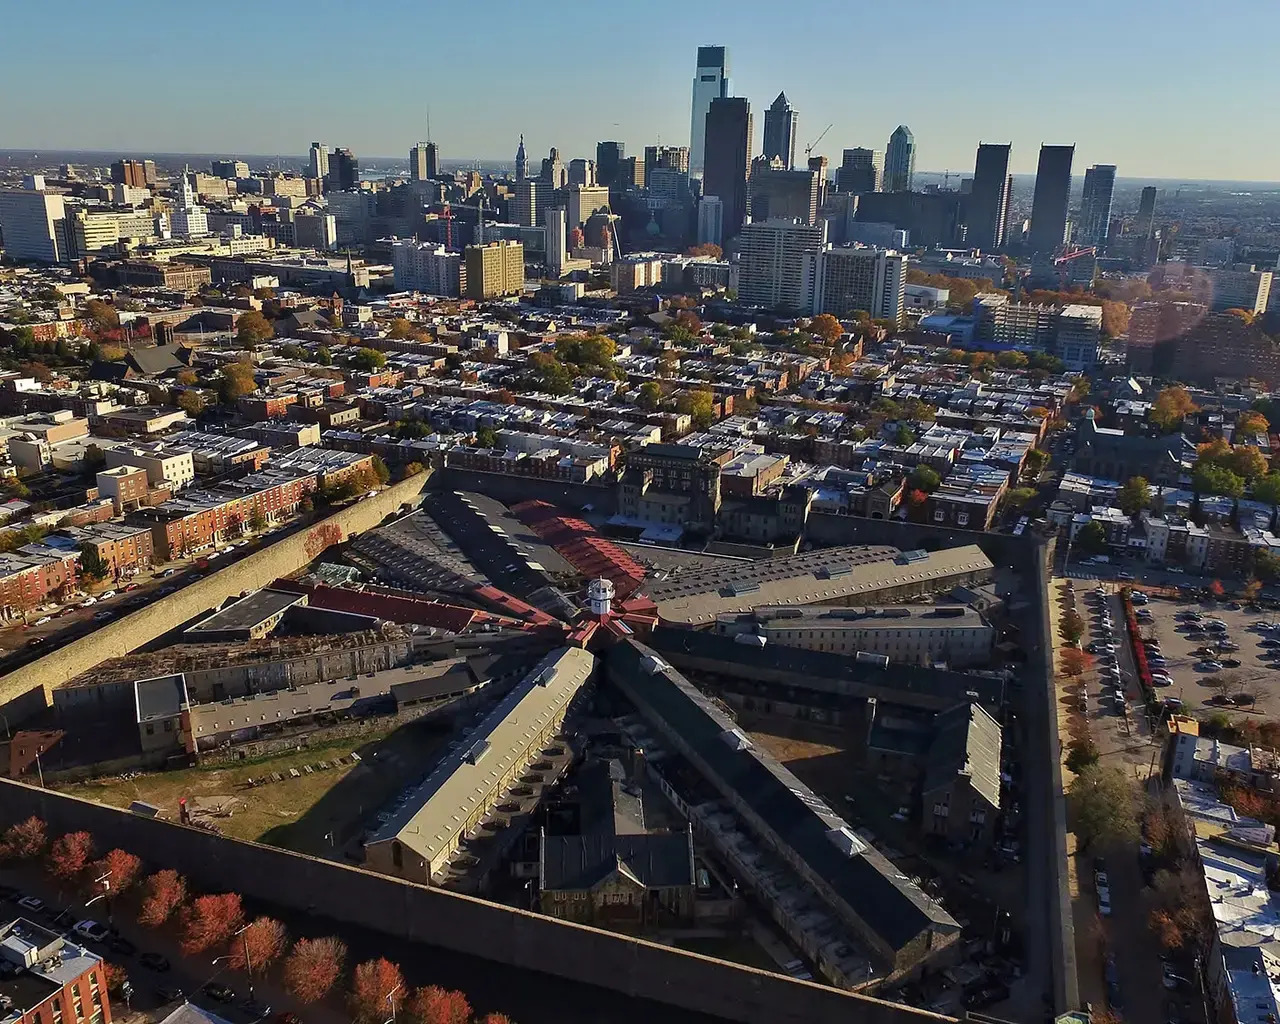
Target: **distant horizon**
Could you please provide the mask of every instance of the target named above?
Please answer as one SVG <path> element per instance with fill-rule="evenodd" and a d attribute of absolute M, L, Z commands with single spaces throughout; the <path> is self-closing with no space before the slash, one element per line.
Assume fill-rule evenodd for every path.
<path fill-rule="evenodd" d="M 164 151 L 139 148 L 124 150 L 51 148 L 47 147 L 0 147 L 0 157 L 17 156 L 36 158 L 73 155 L 99 157 L 152 159 L 189 158 L 254 161 L 283 161 L 305 166 L 309 154 L 228 152 L 222 151 Z M 1117 174 L 1116 184 L 1151 184 L 1174 183 L 1190 185 L 1269 185 L 1280 189 L 1280 179 L 1249 179 L 1131 176 Z M 460 165 L 457 169 L 477 163 L 483 166 L 514 165 L 514 157 L 451 157 L 441 156 L 441 165 Z M 407 164 L 407 151 L 405 157 L 355 153 L 363 171 L 366 162 Z M 916 168 L 915 177 L 943 177 L 948 174 L 955 179 L 971 176 L 973 172 L 953 169 L 925 170 Z M 1015 178 L 1035 178 L 1035 171 L 1013 172 Z M 1072 179 L 1083 178 L 1084 166 L 1078 170 L 1073 167 Z M 833 160 L 831 168 L 839 166 Z M 586 158 L 594 159 L 594 152 Z"/>

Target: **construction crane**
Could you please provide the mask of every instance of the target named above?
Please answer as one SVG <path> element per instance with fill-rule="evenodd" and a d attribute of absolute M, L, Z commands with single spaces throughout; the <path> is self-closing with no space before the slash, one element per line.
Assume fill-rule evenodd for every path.
<path fill-rule="evenodd" d="M 825 136 L 833 126 L 833 123 L 827 125 L 820 134 L 820 135 L 805 147 L 806 160 L 811 155 L 812 151 Z"/>

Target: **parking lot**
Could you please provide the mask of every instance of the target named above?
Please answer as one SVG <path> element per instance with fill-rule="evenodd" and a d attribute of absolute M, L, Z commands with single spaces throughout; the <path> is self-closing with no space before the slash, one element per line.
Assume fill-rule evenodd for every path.
<path fill-rule="evenodd" d="M 1191 715 L 1226 709 L 1233 714 L 1254 714 L 1270 718 L 1280 715 L 1280 631 L 1268 628 L 1278 617 L 1273 613 L 1241 607 L 1238 603 L 1175 601 L 1155 597 L 1148 602 L 1139 623 L 1143 637 L 1157 642 L 1164 664 L 1152 666 L 1168 673 L 1159 692 L 1175 707 Z"/>

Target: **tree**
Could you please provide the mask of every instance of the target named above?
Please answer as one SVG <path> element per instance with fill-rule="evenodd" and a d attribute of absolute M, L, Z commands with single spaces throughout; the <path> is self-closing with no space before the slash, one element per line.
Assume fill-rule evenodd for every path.
<path fill-rule="evenodd" d="M 639 408 L 646 411 L 655 411 L 662 402 L 662 388 L 656 381 L 648 381 L 641 385 L 637 392 L 636 403 Z"/>
<path fill-rule="evenodd" d="M 1097 763 L 1099 759 L 1099 751 L 1091 739 L 1087 737 L 1075 740 L 1068 745 L 1068 755 L 1065 763 L 1067 768 L 1074 774 L 1078 774 L 1086 768 Z"/>
<path fill-rule="evenodd" d="M 1129 516 L 1135 516 L 1143 509 L 1149 507 L 1151 500 L 1151 490 L 1148 482 L 1143 476 L 1130 477 L 1121 488 L 1118 494 L 1120 508 Z"/>
<path fill-rule="evenodd" d="M 402 317 L 397 317 L 391 323 L 388 328 L 386 336 L 390 339 L 395 340 L 402 340 L 410 337 L 412 332 L 412 326 L 408 320 Z"/>
<path fill-rule="evenodd" d="M 1161 429 L 1167 432 L 1174 430 L 1185 417 L 1198 410 L 1185 388 L 1176 385 L 1162 389 L 1153 404 L 1149 415 L 1152 422 Z"/>
<path fill-rule="evenodd" d="M 715 260 L 720 260 L 723 255 L 723 251 L 720 246 L 713 243 L 701 243 L 691 247 L 687 250 L 687 254 L 691 256 L 708 256 Z"/>
<path fill-rule="evenodd" d="M 901 446 L 909 446 L 915 442 L 916 438 L 915 432 L 909 424 L 904 422 L 899 422 L 894 430 L 893 439 L 894 443 Z"/>
<path fill-rule="evenodd" d="M 916 465 L 907 479 L 907 485 L 910 489 L 931 493 L 941 484 L 940 474 L 930 466 L 921 463 Z"/>
<path fill-rule="evenodd" d="M 1267 471 L 1267 461 L 1258 448 L 1251 446 L 1237 446 L 1231 453 L 1224 464 L 1227 469 L 1246 480 L 1261 478 Z"/>
<path fill-rule="evenodd" d="M 835 316 L 827 313 L 823 313 L 814 317 L 810 323 L 810 331 L 829 346 L 836 344 L 845 333 L 843 327 Z"/>
<path fill-rule="evenodd" d="M 365 347 L 359 347 L 351 357 L 350 362 L 356 368 L 368 372 L 372 372 L 384 366 L 388 360 L 386 354 L 380 351 Z"/>
<path fill-rule="evenodd" d="M 1193 470 L 1191 483 L 1193 492 L 1202 495 L 1219 495 L 1234 498 L 1240 498 L 1244 492 L 1244 481 L 1239 475 L 1224 467 L 1210 463 L 1198 462 Z"/>
<path fill-rule="evenodd" d="M 82 314 L 92 322 L 93 328 L 100 332 L 107 332 L 119 328 L 120 324 L 119 314 L 115 307 L 101 299 L 91 298 L 85 302 L 81 309 Z"/>
<path fill-rule="evenodd" d="M 1274 508 L 1280 506 L 1280 472 L 1271 472 L 1254 480 L 1252 486 L 1253 497 L 1257 500 L 1269 504 Z"/>
<path fill-rule="evenodd" d="M 109 891 L 113 897 L 133 887 L 141 871 L 142 862 L 136 855 L 119 848 L 114 848 L 93 864 L 90 873 L 95 880 L 105 876 L 109 887 Z"/>
<path fill-rule="evenodd" d="M 482 1019 L 481 1024 L 513 1024 L 512 1019 L 505 1014 L 498 1012 L 490 1012 Z"/>
<path fill-rule="evenodd" d="M 177 399 L 177 406 L 191 418 L 196 418 L 204 411 L 205 405 L 204 399 L 198 391 L 188 390 L 181 393 Z"/>
<path fill-rule="evenodd" d="M 1019 487 L 1010 489 L 1005 494 L 1004 501 L 1009 508 L 1015 509 L 1019 509 L 1023 507 L 1036 496 L 1037 492 L 1035 488 L 1029 487 Z"/>
<path fill-rule="evenodd" d="M 229 965 L 234 970 L 245 970 L 250 976 L 262 974 L 283 955 L 288 946 L 288 934 L 284 925 L 277 920 L 264 916 L 259 916 L 246 926 L 229 948 Z"/>
<path fill-rule="evenodd" d="M 1050 459 L 1050 454 L 1038 448 L 1033 448 L 1028 451 L 1024 461 L 1025 472 L 1032 478 L 1038 477 L 1041 472 Z"/>
<path fill-rule="evenodd" d="M 317 350 L 314 357 L 316 362 L 320 365 L 331 365 L 332 361 L 332 355 L 330 349 L 326 346 L 321 345 Z"/>
<path fill-rule="evenodd" d="M 302 1004 L 315 1003 L 329 993 L 342 971 L 347 955 L 346 944 L 334 937 L 325 937 L 317 939 L 299 939 L 285 961 L 283 971 L 284 985 L 288 992 Z"/>
<path fill-rule="evenodd" d="M 123 998 L 124 986 L 128 979 L 128 975 L 126 969 L 120 965 L 112 962 L 104 962 L 103 968 L 104 978 L 108 992 L 113 998 Z"/>
<path fill-rule="evenodd" d="M 1224 586 L 1220 580 L 1215 579 L 1210 582 L 1208 586 L 1208 589 L 1211 595 L 1216 598 L 1221 598 L 1225 592 Z"/>
<path fill-rule="evenodd" d="M 470 1024 L 472 1012 L 469 1002 L 464 994 L 458 991 L 450 991 L 438 986 L 433 985 L 417 988 L 407 1001 L 409 1015 L 420 1024 Z"/>
<path fill-rule="evenodd" d="M 1125 302 L 1103 299 L 1102 304 L 1102 332 L 1108 338 L 1116 338 L 1122 336 L 1128 331 L 1130 318 L 1130 308 Z"/>
<path fill-rule="evenodd" d="M 1083 849 L 1097 842 L 1106 844 L 1117 841 L 1135 842 L 1138 836 L 1137 810 L 1134 784 L 1121 770 L 1095 764 L 1083 768 L 1076 776 L 1068 790 L 1068 804 L 1072 815 L 1073 829 L 1080 840 Z"/>
<path fill-rule="evenodd" d="M 1251 437 L 1266 436 L 1270 425 L 1267 417 L 1257 410 L 1246 410 L 1240 414 L 1236 421 L 1235 434 L 1241 437 Z"/>
<path fill-rule="evenodd" d="M 240 397 L 253 392 L 256 388 L 256 382 L 254 378 L 254 368 L 251 362 L 237 361 L 225 365 L 222 369 L 222 376 L 218 385 L 220 400 L 226 403 L 231 403 Z"/>
<path fill-rule="evenodd" d="M 496 448 L 498 443 L 496 433 L 492 427 L 482 426 L 476 430 L 475 435 L 477 446 L 485 448 Z"/>
<path fill-rule="evenodd" d="M 181 932 L 180 947 L 185 956 L 206 951 L 220 946 L 228 940 L 243 923 L 243 913 L 240 895 L 229 893 L 201 896 L 184 906 L 179 915 L 179 924 Z"/>
<path fill-rule="evenodd" d="M 143 896 L 138 916 L 139 923 L 148 927 L 158 927 L 166 922 L 185 901 L 187 892 L 185 878 L 172 869 L 164 869 L 147 877 L 142 885 Z"/>
<path fill-rule="evenodd" d="M 1085 626 L 1083 618 L 1076 610 L 1070 609 L 1062 616 L 1059 626 L 1059 630 L 1064 639 L 1071 644 L 1076 644 L 1083 637 Z"/>
<path fill-rule="evenodd" d="M 111 565 L 100 557 L 96 544 L 86 542 L 80 545 L 80 571 L 82 575 L 90 579 L 99 581 L 106 578 L 111 572 Z"/>
<path fill-rule="evenodd" d="M 1094 555 L 1105 553 L 1109 548 L 1106 532 L 1102 525 L 1094 520 L 1090 520 L 1077 532 L 1074 543 L 1085 553 Z"/>
<path fill-rule="evenodd" d="M 249 346 L 256 345 L 273 337 L 275 332 L 272 324 L 260 311 L 250 310 L 239 317 L 236 322 L 237 330 L 237 338 L 242 346 Z"/>
<path fill-rule="evenodd" d="M 92 835 L 84 830 L 62 835 L 52 843 L 46 856 L 46 866 L 49 873 L 61 883 L 74 883 L 83 872 L 92 857 L 94 843 Z"/>
<path fill-rule="evenodd" d="M 1076 647 L 1066 647 L 1060 653 L 1060 659 L 1063 673 L 1070 677 L 1077 677 L 1081 675 L 1091 666 L 1093 659 L 1089 654 Z"/>
<path fill-rule="evenodd" d="M 714 418 L 714 394 L 707 390 L 698 389 L 684 391 L 679 396 L 676 403 L 677 411 L 691 415 L 695 424 L 700 427 L 704 427 L 710 424 Z"/>
<path fill-rule="evenodd" d="M 1270 582 L 1280 579 L 1280 557 L 1265 549 L 1257 549 L 1254 554 L 1253 570 L 1258 579 L 1264 582 Z"/>
<path fill-rule="evenodd" d="M 44 851 L 47 841 L 47 827 L 43 820 L 34 815 L 8 827 L 0 838 L 0 860 L 27 860 L 38 856 Z"/>
<path fill-rule="evenodd" d="M 268 527 L 268 521 L 262 509 L 259 505 L 255 504 L 251 511 L 249 519 L 249 527 L 253 533 L 261 533 Z"/>
<path fill-rule="evenodd" d="M 1262 582 L 1257 579 L 1251 579 L 1242 586 L 1241 591 L 1241 595 L 1246 601 L 1251 603 L 1256 601 L 1262 589 Z"/>
<path fill-rule="evenodd" d="M 1150 930 L 1154 932 L 1161 947 L 1167 950 L 1178 950 L 1186 943 L 1186 935 L 1182 928 L 1177 916 L 1162 908 L 1156 908 L 1149 913 L 1148 923 Z"/>
<path fill-rule="evenodd" d="M 1017 369 L 1026 367 L 1029 361 L 1027 356 L 1022 352 L 1014 350 L 1009 350 L 998 353 L 995 357 L 996 366 L 1006 369 Z"/>
<path fill-rule="evenodd" d="M 349 1002 L 355 1020 L 369 1024 L 379 1024 L 394 1014 L 403 998 L 403 976 L 398 966 L 382 957 L 359 964 L 354 970 Z"/>
<path fill-rule="evenodd" d="M 1208 934 L 1208 908 L 1205 903 L 1204 876 L 1194 877 L 1190 868 L 1184 867 L 1178 871 L 1158 870 L 1153 877 L 1151 887 L 1154 906 L 1151 922 L 1156 928 L 1158 937 L 1171 949 L 1194 944 Z M 1171 928 L 1154 918 L 1157 912 L 1163 913 L 1172 924 Z"/>

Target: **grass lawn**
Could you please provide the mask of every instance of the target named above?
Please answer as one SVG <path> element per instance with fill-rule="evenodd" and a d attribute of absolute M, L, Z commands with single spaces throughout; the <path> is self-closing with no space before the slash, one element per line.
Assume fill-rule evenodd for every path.
<path fill-rule="evenodd" d="M 178 819 L 180 797 L 187 797 L 189 804 L 206 807 L 224 801 L 232 806 L 231 816 L 211 819 L 229 836 L 256 841 L 272 830 L 298 821 L 349 774 L 366 766 L 346 764 L 295 779 L 287 777 L 288 769 L 332 759 L 358 749 L 364 758 L 366 749 L 376 748 L 388 733 L 373 733 L 229 765 L 222 765 L 149 773 L 128 780 L 117 777 L 66 784 L 53 787 L 72 795 L 123 808 L 138 799 L 158 807 L 171 819 Z M 252 789 L 243 788 L 248 779 L 280 771 L 286 778 L 281 781 Z"/>

